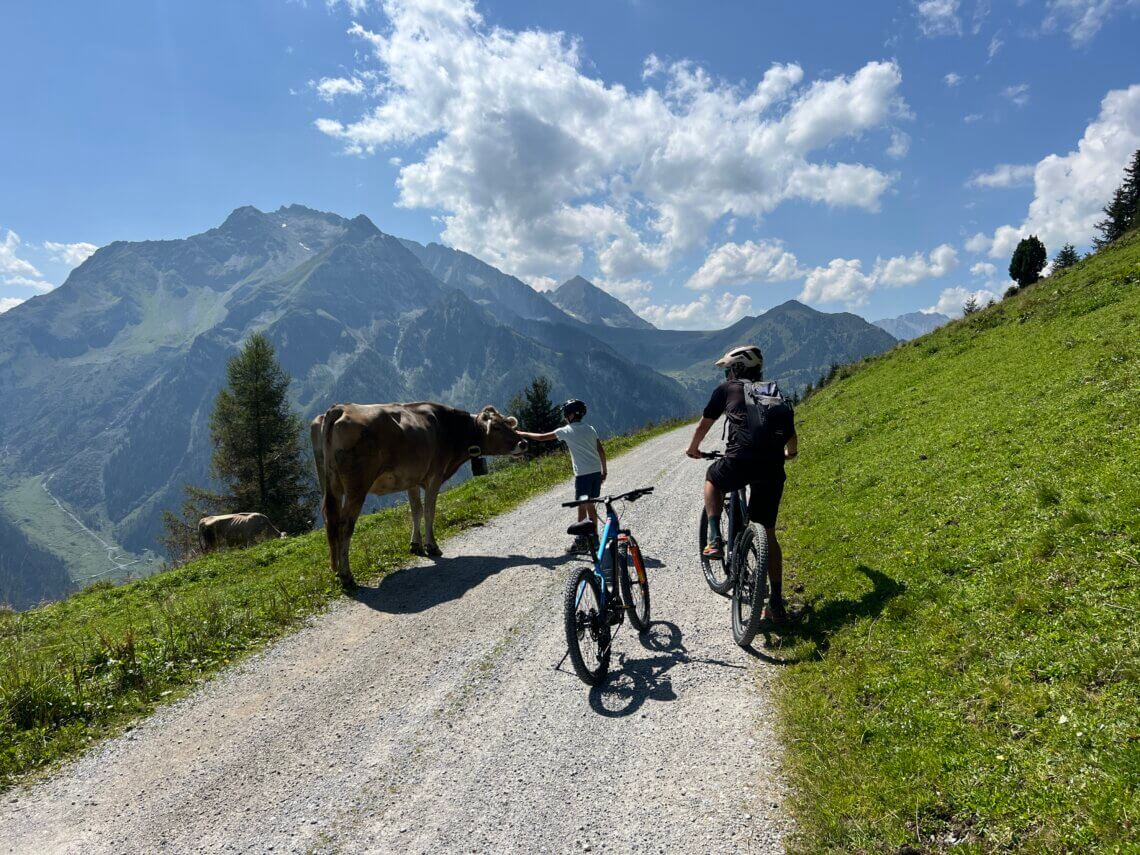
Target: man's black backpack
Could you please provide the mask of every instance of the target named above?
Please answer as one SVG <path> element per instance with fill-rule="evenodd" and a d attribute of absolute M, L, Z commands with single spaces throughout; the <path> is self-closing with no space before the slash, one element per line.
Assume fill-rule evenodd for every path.
<path fill-rule="evenodd" d="M 783 395 L 775 382 L 754 382 L 743 380 L 742 384 L 747 412 L 747 425 L 745 429 L 752 440 L 750 444 L 753 448 L 773 451 L 783 448 L 791 436 L 793 422 L 792 407 Z"/>

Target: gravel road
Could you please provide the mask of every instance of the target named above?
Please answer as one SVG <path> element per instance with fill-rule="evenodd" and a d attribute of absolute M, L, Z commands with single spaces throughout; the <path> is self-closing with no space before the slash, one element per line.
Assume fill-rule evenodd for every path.
<path fill-rule="evenodd" d="M 780 852 L 788 830 L 767 692 L 771 668 L 733 645 L 727 601 L 708 591 L 695 558 L 695 527 L 704 466 L 683 456 L 688 427 L 652 440 L 613 461 L 607 492 L 652 484 L 658 489 L 623 513 L 647 555 L 655 625 L 642 640 L 626 624 L 618 632 L 609 682 L 591 691 L 560 660 L 565 652 L 560 597 L 568 570 L 580 559 L 565 556 L 568 484 L 443 544 L 447 557 L 400 571 L 342 601 L 309 625 L 31 788 L 10 791 L 0 805 L 0 852 L 504 852 Z"/>

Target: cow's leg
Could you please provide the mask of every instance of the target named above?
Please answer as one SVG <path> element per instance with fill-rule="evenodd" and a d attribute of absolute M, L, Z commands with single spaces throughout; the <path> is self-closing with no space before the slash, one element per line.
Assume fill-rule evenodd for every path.
<path fill-rule="evenodd" d="M 413 554 L 420 555 L 425 554 L 421 535 L 420 522 L 423 512 L 423 505 L 420 492 L 420 488 L 417 484 L 407 491 L 412 520 L 412 535 L 410 543 L 410 550 Z"/>
<path fill-rule="evenodd" d="M 322 504 L 322 510 L 325 521 L 326 536 L 328 541 L 330 558 L 330 567 L 342 580 L 340 564 L 341 550 L 340 544 L 341 532 L 341 496 L 335 491 L 327 487 Z"/>
<path fill-rule="evenodd" d="M 425 514 L 425 542 L 424 546 L 426 554 L 430 556 L 440 556 L 442 552 L 436 543 L 434 533 L 434 523 L 437 497 L 441 486 L 438 482 L 432 481 L 425 488 L 424 492 Z"/>
<path fill-rule="evenodd" d="M 339 567 L 337 574 L 343 586 L 354 587 L 356 583 L 351 570 L 349 555 L 349 550 L 356 523 L 363 507 L 367 494 L 367 489 L 363 488 L 347 495 L 343 506 L 340 510 L 339 529 Z"/>

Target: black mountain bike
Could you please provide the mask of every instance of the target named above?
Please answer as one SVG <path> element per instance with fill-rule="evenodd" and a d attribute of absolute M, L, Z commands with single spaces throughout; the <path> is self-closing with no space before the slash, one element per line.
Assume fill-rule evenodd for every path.
<path fill-rule="evenodd" d="M 604 504 L 606 519 L 600 542 L 593 522 L 586 520 L 569 526 L 567 534 L 586 537 L 593 560 L 593 567 L 582 567 L 570 574 L 564 596 L 564 623 L 569 656 L 576 674 L 588 685 L 596 685 L 604 679 L 609 667 L 613 628 L 622 623 L 627 612 L 631 623 L 641 634 L 648 629 L 650 622 L 650 596 L 646 572 L 639 547 L 630 530 L 621 528 L 613 503 L 623 500 L 632 502 L 654 491 L 652 486 L 613 496 L 562 503 L 564 507 L 575 507 L 589 503 Z M 613 574 L 608 579 L 603 562 L 608 555 Z"/>
<path fill-rule="evenodd" d="M 768 572 L 769 550 L 766 532 L 763 528 L 749 521 L 746 489 L 726 493 L 722 518 L 723 555 L 722 559 L 710 559 L 703 554 L 707 543 L 707 511 L 702 509 L 699 526 L 699 542 L 700 558 L 705 578 L 712 591 L 731 598 L 731 621 L 734 640 L 741 648 L 750 645 L 759 628 L 768 591 Z M 703 459 L 713 460 L 724 456 L 719 452 L 702 452 Z"/>

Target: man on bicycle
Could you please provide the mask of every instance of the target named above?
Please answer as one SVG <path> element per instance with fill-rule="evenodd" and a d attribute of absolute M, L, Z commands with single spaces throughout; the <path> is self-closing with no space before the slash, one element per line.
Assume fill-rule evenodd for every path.
<path fill-rule="evenodd" d="M 723 414 L 727 424 L 727 440 L 725 454 L 708 468 L 704 488 L 704 501 L 708 520 L 707 545 L 702 553 L 710 560 L 722 560 L 724 547 L 720 525 L 725 493 L 749 487 L 749 519 L 765 528 L 769 545 L 770 599 L 764 617 L 778 624 L 786 621 L 782 590 L 782 553 L 775 532 L 776 519 L 785 481 L 784 460 L 796 457 L 798 444 L 792 408 L 782 397 L 775 383 L 763 383 L 763 356 L 759 347 L 749 345 L 733 348 L 715 363 L 724 370 L 726 379 L 712 393 L 686 452 L 690 458 L 701 459 L 700 444 L 716 420 Z"/>

